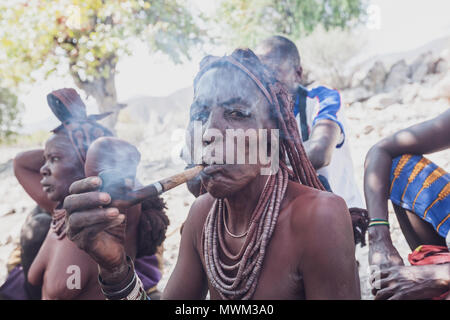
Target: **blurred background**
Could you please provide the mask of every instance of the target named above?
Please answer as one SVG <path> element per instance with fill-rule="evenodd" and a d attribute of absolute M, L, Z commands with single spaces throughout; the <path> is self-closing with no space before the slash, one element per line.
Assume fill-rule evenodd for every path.
<path fill-rule="evenodd" d="M 34 204 L 14 178 L 11 161 L 18 152 L 33 148 L 41 148 L 57 123 L 47 104 L 46 95 L 53 90 L 65 87 L 75 87 L 88 106 L 88 113 L 114 111 L 114 115 L 105 122 L 120 137 L 136 145 L 143 155 L 139 169 L 140 179 L 146 184 L 184 168 L 183 162 L 174 161 L 184 141 L 183 134 L 193 93 L 191 85 L 201 59 L 206 54 L 224 55 L 239 46 L 252 48 L 258 41 L 275 34 L 287 36 L 299 46 L 307 86 L 326 85 L 340 90 L 349 126 L 347 136 L 351 147 L 357 182 L 362 193 L 363 162 L 367 150 L 381 138 L 400 129 L 431 118 L 448 109 L 450 102 L 450 2 L 446 0 L 235 0 L 224 1 L 190 0 L 184 1 L 102 0 L 0 0 L 0 284 L 6 276 L 6 260 L 17 243 L 21 225 Z M 164 194 L 171 223 L 165 245 L 165 273 L 159 289 L 164 287 L 178 253 L 179 229 L 193 200 L 184 185 Z M 358 248 L 357 253 L 364 299 L 371 299 L 367 284 L 367 247 Z M 394 230 L 393 239 L 404 259 L 409 251 L 394 218 L 391 222 Z M 446 151 L 429 157 L 443 168 L 450 169 L 450 152 Z"/>

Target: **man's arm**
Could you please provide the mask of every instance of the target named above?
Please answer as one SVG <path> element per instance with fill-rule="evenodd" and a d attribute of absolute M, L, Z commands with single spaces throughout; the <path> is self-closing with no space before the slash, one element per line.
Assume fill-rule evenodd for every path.
<path fill-rule="evenodd" d="M 205 202 L 205 195 L 195 201 L 191 208 L 187 219 L 185 222 L 181 238 L 179 253 L 176 265 L 169 279 L 162 296 L 162 299 L 176 300 L 180 299 L 195 300 L 205 299 L 208 289 L 207 280 L 197 248 L 197 233 L 202 231 L 204 220 L 201 216 L 198 211 L 204 210 Z"/>
<path fill-rule="evenodd" d="M 37 202 L 39 206 L 48 212 L 52 212 L 56 204 L 49 199 L 43 190 L 40 181 L 42 177 L 40 173 L 40 169 L 44 164 L 45 162 L 43 149 L 36 149 L 19 153 L 14 160 L 14 173 L 17 179 L 24 189 L 33 200 Z"/>
<path fill-rule="evenodd" d="M 300 266 L 305 287 L 305 295 L 307 300 L 314 299 L 360 299 L 359 278 L 356 266 L 352 226 L 350 216 L 344 200 L 330 193 L 322 193 L 316 202 L 308 220 L 309 224 L 307 233 L 302 238 L 300 246 L 304 248 L 304 252 L 301 256 Z"/>
<path fill-rule="evenodd" d="M 450 147 L 450 109 L 437 117 L 428 121 L 420 123 L 398 132 L 380 141 L 369 150 L 365 160 L 364 189 L 367 206 L 370 218 L 388 219 L 388 206 L 390 171 L 392 164 L 394 158 L 403 154 L 425 154 L 435 152 Z M 388 226 L 378 226 L 369 229 L 369 247 L 372 252 L 369 255 L 369 263 L 383 266 L 398 265 L 403 265 L 400 257 L 393 246 L 390 237 Z"/>
<path fill-rule="evenodd" d="M 314 126 L 310 138 L 304 144 L 306 151 L 307 155 L 313 166 L 317 170 L 330 164 L 333 152 L 336 147 L 338 140 L 340 136 L 340 129 L 339 125 L 335 122 L 331 120 L 327 119 L 320 119 Z"/>

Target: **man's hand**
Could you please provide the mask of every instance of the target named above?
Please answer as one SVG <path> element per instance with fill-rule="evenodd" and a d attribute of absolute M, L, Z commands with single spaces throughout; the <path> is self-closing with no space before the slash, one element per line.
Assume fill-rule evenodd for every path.
<path fill-rule="evenodd" d="M 98 264 L 100 268 L 100 274 L 105 282 L 112 284 L 118 282 L 124 278 L 128 269 L 126 261 L 126 255 L 124 247 L 125 239 L 125 215 L 120 213 L 118 209 L 113 207 L 105 208 L 111 201 L 110 194 L 98 191 L 102 183 L 100 178 L 96 177 L 90 177 L 75 182 L 71 185 L 70 190 L 71 195 L 65 198 L 64 204 L 64 208 L 67 212 L 67 216 L 68 238 L 76 244 L 81 249 L 87 252 Z"/>
<path fill-rule="evenodd" d="M 392 300 L 399 299 L 431 299 L 440 296 L 449 291 L 450 264 L 444 264 L 440 265 L 408 266 L 397 266 L 375 272 L 371 278 L 372 286 L 378 289 L 375 299 L 380 300 L 388 299 Z"/>

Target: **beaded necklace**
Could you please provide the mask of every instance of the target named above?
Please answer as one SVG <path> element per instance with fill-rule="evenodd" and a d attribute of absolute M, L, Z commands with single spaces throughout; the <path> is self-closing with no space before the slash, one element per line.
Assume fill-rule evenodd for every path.
<path fill-rule="evenodd" d="M 223 299 L 249 299 L 253 296 L 262 267 L 267 247 L 273 233 L 279 213 L 281 202 L 286 191 L 288 180 L 288 174 L 287 170 L 280 168 L 277 174 L 269 176 L 252 216 L 250 226 L 246 233 L 246 239 L 239 252 L 234 255 L 230 252 L 226 245 L 223 232 L 225 228 L 224 219 L 226 208 L 225 199 L 217 199 L 208 214 L 202 236 L 203 250 L 208 278 L 212 285 L 218 292 Z M 233 262 L 229 265 L 222 260 L 221 254 Z M 234 278 L 224 273 L 238 270 Z"/>

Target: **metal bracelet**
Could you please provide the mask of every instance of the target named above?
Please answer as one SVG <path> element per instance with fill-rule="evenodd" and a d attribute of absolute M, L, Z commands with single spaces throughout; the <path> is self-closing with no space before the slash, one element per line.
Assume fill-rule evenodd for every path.
<path fill-rule="evenodd" d="M 133 272 L 133 277 L 131 281 L 126 285 L 126 287 L 118 291 L 113 292 L 109 292 L 105 291 L 103 287 L 101 285 L 101 290 L 102 292 L 108 300 L 118 300 L 128 296 L 134 287 L 136 283 L 136 274 L 137 273 Z"/>

